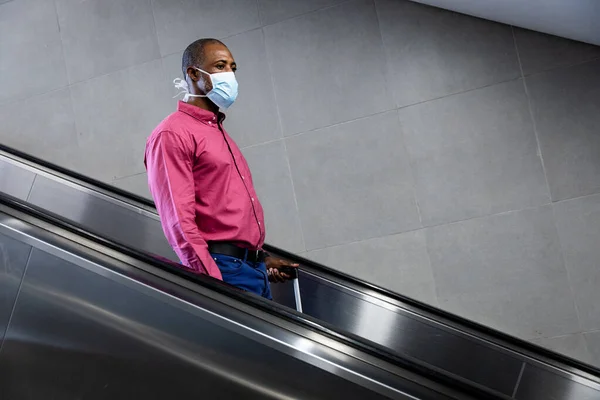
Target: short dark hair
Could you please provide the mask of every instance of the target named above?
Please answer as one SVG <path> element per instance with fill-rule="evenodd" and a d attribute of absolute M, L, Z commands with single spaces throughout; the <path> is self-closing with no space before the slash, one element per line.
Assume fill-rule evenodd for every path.
<path fill-rule="evenodd" d="M 220 44 L 225 46 L 220 40 L 212 38 L 204 38 L 195 41 L 188 46 L 185 50 L 182 57 L 182 67 L 183 77 L 186 78 L 187 72 L 187 68 L 190 66 L 198 66 L 203 65 L 205 58 L 205 49 L 206 45 L 211 44 Z"/>

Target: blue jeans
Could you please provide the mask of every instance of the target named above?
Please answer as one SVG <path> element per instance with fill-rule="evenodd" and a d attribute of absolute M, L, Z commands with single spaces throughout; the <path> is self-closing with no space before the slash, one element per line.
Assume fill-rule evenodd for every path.
<path fill-rule="evenodd" d="M 212 254 L 213 258 L 220 270 L 222 275 L 223 281 L 246 291 L 254 293 L 267 299 L 272 300 L 271 292 L 265 263 L 253 263 L 237 258 L 229 256 L 217 254 Z"/>

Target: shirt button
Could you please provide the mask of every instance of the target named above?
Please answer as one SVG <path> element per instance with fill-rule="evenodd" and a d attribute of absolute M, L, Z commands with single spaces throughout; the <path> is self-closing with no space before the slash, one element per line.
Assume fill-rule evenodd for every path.
<path fill-rule="evenodd" d="M 253 198 L 251 198 L 252 202 L 254 202 L 256 200 Z"/>
<path fill-rule="evenodd" d="M 243 179 L 241 180 L 245 180 L 245 177 L 244 176 L 240 177 Z"/>

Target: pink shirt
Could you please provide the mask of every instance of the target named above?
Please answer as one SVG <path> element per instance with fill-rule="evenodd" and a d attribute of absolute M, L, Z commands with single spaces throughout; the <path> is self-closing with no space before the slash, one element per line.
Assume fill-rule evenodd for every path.
<path fill-rule="evenodd" d="M 147 140 L 145 158 L 149 186 L 160 217 L 165 236 L 183 264 L 194 272 L 209 275 L 218 279 L 222 279 L 219 269 L 208 251 L 207 241 L 227 241 L 252 250 L 262 249 L 265 236 L 263 211 L 256 194 L 247 162 L 238 147 L 222 127 L 223 113 L 218 116 L 213 113 L 180 101 L 177 110 L 162 121 Z"/>

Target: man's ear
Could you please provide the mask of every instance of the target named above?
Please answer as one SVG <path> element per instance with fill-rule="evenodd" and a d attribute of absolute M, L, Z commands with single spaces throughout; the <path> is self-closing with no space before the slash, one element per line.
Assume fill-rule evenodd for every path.
<path fill-rule="evenodd" d="M 195 82 L 198 82 L 200 78 L 198 70 L 192 67 L 188 67 L 186 71 L 187 75 L 190 79 L 191 80 Z"/>

